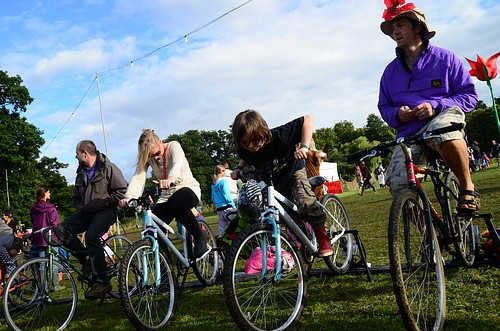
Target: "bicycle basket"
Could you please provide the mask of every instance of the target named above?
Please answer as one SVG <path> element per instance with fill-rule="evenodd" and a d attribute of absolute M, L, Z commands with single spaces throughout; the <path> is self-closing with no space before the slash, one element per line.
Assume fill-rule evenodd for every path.
<path fill-rule="evenodd" d="M 247 183 L 244 184 L 239 193 L 238 202 L 238 215 L 249 223 L 256 223 L 260 217 L 260 214 L 263 208 L 263 190 L 267 185 L 263 182 L 258 182 L 250 178 Z"/>

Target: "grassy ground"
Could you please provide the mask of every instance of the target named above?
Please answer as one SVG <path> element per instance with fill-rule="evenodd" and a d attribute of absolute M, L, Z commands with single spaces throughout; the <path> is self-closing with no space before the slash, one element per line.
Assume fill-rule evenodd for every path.
<path fill-rule="evenodd" d="M 332 276 L 324 274 L 312 276 L 308 283 L 309 300 L 301 324 L 301 330 L 399 330 L 403 328 L 392 290 L 392 282 L 388 272 L 373 272 L 373 282 L 368 282 L 365 274 L 352 274 L 341 276 Z M 453 267 L 446 268 L 448 314 L 445 326 L 445 330 L 498 330 L 500 326 L 500 269 L 497 262 L 495 266 L 485 265 L 468 269 Z M 362 198 L 354 192 L 347 192 L 340 195 L 351 218 L 352 227 L 358 230 L 366 250 L 368 260 L 374 267 L 388 265 L 387 242 L 387 227 L 391 198 L 387 190 L 380 189 L 376 194 L 368 190 Z M 229 315 L 223 297 L 222 284 L 211 287 L 188 287 L 183 290 L 175 319 L 171 326 L 170 330 L 235 330 L 236 326 Z M 74 330 L 92 329 L 97 330 L 131 330 L 132 328 L 122 310 L 121 302 L 107 298 L 101 306 L 96 306 L 96 302 L 86 301 L 81 294 L 76 314 L 69 329 Z M 493 165 L 492 167 L 473 174 L 473 180 L 481 194 L 482 212 L 491 212 L 496 216 L 500 215 L 500 167 Z M 481 232 L 486 228 L 483 221 L 477 221 Z M 324 264 L 319 261 L 316 268 L 325 268 Z M 0 321 L 0 330 L 6 330 L 4 323 Z M 215 225 L 216 220 L 210 217 L 211 224 Z M 496 219 L 496 226 L 500 228 L 500 220 Z M 128 233 L 134 232 L 134 228 L 129 228 Z"/>

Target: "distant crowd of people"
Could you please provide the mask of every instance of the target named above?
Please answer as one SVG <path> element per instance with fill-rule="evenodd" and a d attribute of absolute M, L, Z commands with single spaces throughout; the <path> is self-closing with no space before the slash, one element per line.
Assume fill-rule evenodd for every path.
<path fill-rule="evenodd" d="M 489 153 L 482 151 L 477 141 L 473 141 L 468 148 L 469 166 L 470 172 L 479 171 L 490 166 L 492 159 L 496 159 L 498 165 L 500 165 L 500 144 L 496 143 L 496 141 L 492 139 L 491 143 L 491 147 Z"/>

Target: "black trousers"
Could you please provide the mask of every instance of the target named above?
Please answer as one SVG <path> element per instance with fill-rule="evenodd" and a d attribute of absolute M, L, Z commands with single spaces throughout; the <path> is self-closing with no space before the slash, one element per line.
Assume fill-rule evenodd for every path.
<path fill-rule="evenodd" d="M 197 206 L 199 200 L 195 193 L 190 189 L 186 187 L 180 189 L 170 196 L 166 202 L 156 204 L 152 212 L 157 216 L 163 221 L 168 224 L 174 219 L 181 220 L 188 216 L 192 208 Z"/>
<path fill-rule="evenodd" d="M 191 189 L 184 187 L 172 194 L 166 202 L 156 204 L 152 212 L 165 223 L 170 224 L 174 218 L 186 228 L 186 229 L 196 240 L 202 236 L 203 234 L 198 225 L 198 222 L 191 209 L 197 206 L 199 200 L 196 194 Z M 165 244 L 161 241 L 159 241 L 160 247 L 165 250 L 167 249 Z"/>
<path fill-rule="evenodd" d="M 106 269 L 104 250 L 100 239 L 116 221 L 117 217 L 117 213 L 115 209 L 106 209 L 93 213 L 84 213 L 78 212 L 70 216 L 56 228 L 56 233 L 59 238 L 67 248 L 76 251 L 75 256 L 79 261 L 83 265 L 87 264 L 86 256 L 89 256 L 92 269 L 92 277 L 94 282 L 107 283 L 109 282 Z M 86 248 L 76 235 L 86 231 L 85 238 Z"/>

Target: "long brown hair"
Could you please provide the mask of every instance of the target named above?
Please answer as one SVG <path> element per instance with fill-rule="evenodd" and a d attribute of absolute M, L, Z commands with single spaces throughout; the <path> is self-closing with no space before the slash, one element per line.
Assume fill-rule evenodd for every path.
<path fill-rule="evenodd" d="M 238 114 L 235 119 L 232 126 L 233 146 L 237 149 L 246 148 L 242 144 L 242 140 L 245 136 L 249 141 L 256 142 L 263 142 L 265 146 L 270 143 L 272 139 L 272 134 L 266 122 L 263 118 L 256 110 L 248 109 Z"/>

